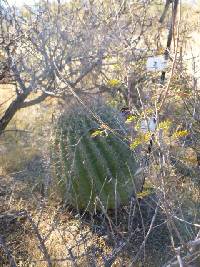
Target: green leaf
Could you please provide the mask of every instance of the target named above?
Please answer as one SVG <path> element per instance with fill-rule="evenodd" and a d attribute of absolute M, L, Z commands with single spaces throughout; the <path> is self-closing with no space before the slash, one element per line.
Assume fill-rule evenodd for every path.
<path fill-rule="evenodd" d="M 91 134 L 91 138 L 92 136 L 93 138 L 99 136 L 103 136 L 104 134 L 104 130 L 98 130 L 100 129 L 96 130 Z"/>
<path fill-rule="evenodd" d="M 139 193 L 137 193 L 137 198 L 140 198 L 141 199 L 145 197 L 150 195 L 152 192 L 149 190 L 145 190 Z"/>
<path fill-rule="evenodd" d="M 132 115 L 128 116 L 128 117 L 125 123 L 127 123 L 127 124 L 132 122 L 136 120 L 137 117 L 133 115 Z"/>
<path fill-rule="evenodd" d="M 120 85 L 121 83 L 119 80 L 115 79 L 110 79 L 107 84 L 108 84 L 108 86 L 112 87 L 116 87 Z"/>

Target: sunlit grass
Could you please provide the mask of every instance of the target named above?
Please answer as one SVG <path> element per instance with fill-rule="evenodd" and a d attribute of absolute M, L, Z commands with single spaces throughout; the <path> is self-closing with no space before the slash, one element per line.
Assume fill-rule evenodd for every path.
<path fill-rule="evenodd" d="M 6 174 L 6 173 L 18 171 L 24 168 L 27 163 L 36 156 L 41 155 L 45 148 L 45 144 L 47 144 L 49 136 L 49 126 L 52 122 L 52 115 L 56 108 L 57 102 L 53 99 L 47 99 L 47 100 L 39 104 L 18 110 L 15 115 L 4 132 L 0 137 L 0 172 Z M 0 85 L 0 112 L 1 116 L 16 97 L 15 92 L 14 86 L 10 85 Z M 34 93 L 28 98 L 31 99 L 37 97 L 38 93 Z"/>

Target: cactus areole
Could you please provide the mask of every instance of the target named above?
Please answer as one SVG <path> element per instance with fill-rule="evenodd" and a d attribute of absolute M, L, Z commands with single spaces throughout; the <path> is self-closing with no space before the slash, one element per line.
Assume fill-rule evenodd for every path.
<path fill-rule="evenodd" d="M 134 176 L 138 168 L 138 164 L 132 151 L 130 150 L 128 144 L 122 140 L 126 135 L 126 128 L 122 118 L 118 112 L 107 106 L 103 105 L 99 105 L 93 110 L 101 120 L 112 129 L 115 133 L 111 131 L 102 129 L 100 125 L 99 121 L 88 115 L 88 112 L 79 107 L 72 108 L 72 111 L 62 114 L 59 119 L 56 126 L 53 158 L 54 162 L 56 177 L 56 182 L 58 190 L 64 200 L 71 205 L 80 210 L 84 209 L 89 211 L 115 209 L 122 205 L 126 205 L 129 201 L 142 187 L 142 179 L 138 176 Z"/>

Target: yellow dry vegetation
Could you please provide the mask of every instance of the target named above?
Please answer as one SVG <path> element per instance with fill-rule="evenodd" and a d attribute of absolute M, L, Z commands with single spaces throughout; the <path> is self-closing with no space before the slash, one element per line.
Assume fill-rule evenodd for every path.
<path fill-rule="evenodd" d="M 57 109 L 57 99 L 47 98 L 47 100 L 39 104 L 35 105 L 22 109 L 17 112 L 0 138 L 0 174 L 4 174 L 21 170 L 26 164 L 28 162 L 36 156 L 41 154 L 45 147 L 46 142 L 50 136 L 49 128 L 52 122 L 52 117 Z M 16 97 L 15 91 L 15 87 L 12 85 L 0 85 L 0 116 L 2 116 L 7 108 Z M 33 99 L 39 95 L 39 93 L 32 93 L 28 99 L 28 100 Z"/>

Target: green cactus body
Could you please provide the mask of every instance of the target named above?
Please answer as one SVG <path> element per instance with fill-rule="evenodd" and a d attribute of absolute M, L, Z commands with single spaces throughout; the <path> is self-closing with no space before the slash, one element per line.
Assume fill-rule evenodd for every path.
<path fill-rule="evenodd" d="M 87 112 L 79 108 L 74 110 L 68 114 L 63 114 L 58 121 L 56 128 L 55 140 L 53 158 L 54 158 L 55 168 L 59 191 L 67 202 L 78 209 L 84 209 L 91 210 L 104 208 L 105 210 L 115 208 L 121 205 L 127 204 L 131 196 L 141 189 L 142 181 L 140 177 L 134 177 L 134 173 L 137 171 L 138 165 L 133 154 L 126 143 L 122 141 L 117 135 L 123 135 L 125 130 L 125 126 L 119 114 L 112 109 L 106 106 L 101 106 L 94 111 L 104 123 L 117 132 L 116 135 L 109 131 L 107 136 L 103 136 L 91 137 L 91 129 L 99 128 L 99 124 L 92 119 L 88 117 Z"/>

